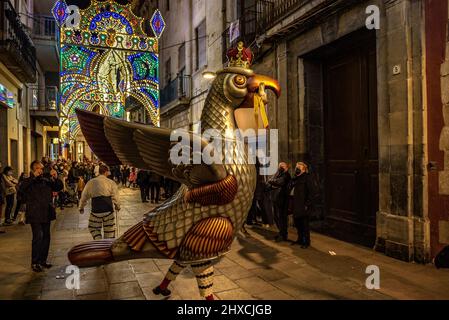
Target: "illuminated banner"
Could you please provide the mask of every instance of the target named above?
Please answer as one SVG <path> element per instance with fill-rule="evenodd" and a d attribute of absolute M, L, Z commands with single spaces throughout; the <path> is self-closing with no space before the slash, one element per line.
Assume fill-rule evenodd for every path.
<path fill-rule="evenodd" d="M 11 91 L 7 90 L 7 88 L 0 84 L 0 103 L 2 103 L 8 107 L 10 108 L 14 108 L 15 103 L 14 99 L 14 95 Z"/>
<path fill-rule="evenodd" d="M 80 127 L 75 113 L 76 109 L 88 110 L 119 118 L 125 118 L 125 105 L 132 99 L 138 101 L 145 109 L 149 118 L 156 127 L 159 123 L 160 116 L 159 103 L 159 71 L 158 40 L 165 28 L 165 23 L 160 13 L 157 9 L 150 20 L 154 38 L 147 35 L 142 28 L 144 19 L 135 15 L 131 9 L 131 5 L 122 5 L 112 0 L 103 1 L 91 0 L 91 5 L 86 9 L 82 10 L 73 5 L 69 6 L 64 0 L 58 0 L 52 10 L 53 15 L 60 28 L 60 68 L 61 136 L 65 138 L 66 142 L 72 142 L 80 131 Z"/>

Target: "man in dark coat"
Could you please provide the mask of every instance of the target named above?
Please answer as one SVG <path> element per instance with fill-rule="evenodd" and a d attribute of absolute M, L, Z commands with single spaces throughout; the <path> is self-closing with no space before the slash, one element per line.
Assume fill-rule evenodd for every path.
<path fill-rule="evenodd" d="M 162 177 L 156 173 L 150 170 L 149 175 L 149 186 L 151 193 L 151 203 L 155 203 L 158 204 L 160 199 L 160 189 L 161 179 Z"/>
<path fill-rule="evenodd" d="M 48 253 L 50 244 L 50 231 L 51 221 L 56 220 L 56 213 L 55 208 L 52 203 L 53 192 L 60 192 L 59 188 L 55 178 L 56 172 L 53 170 L 50 171 L 51 178 L 44 177 L 44 167 L 40 161 L 34 161 L 31 165 L 31 173 L 29 178 L 23 180 L 20 191 L 23 195 L 26 206 L 26 223 L 31 225 L 33 235 L 32 246 L 32 269 L 36 272 L 42 272 L 44 268 L 52 268 L 47 262 Z"/>
<path fill-rule="evenodd" d="M 257 218 L 259 215 L 262 219 L 262 224 L 265 226 L 269 224 L 269 221 L 266 212 L 265 212 L 263 203 L 264 197 L 265 183 L 264 176 L 260 175 L 260 163 L 256 163 L 257 180 L 256 184 L 256 188 L 254 193 L 253 202 L 248 215 L 246 223 L 248 225 L 253 225 L 257 223 Z"/>
<path fill-rule="evenodd" d="M 149 188 L 149 175 L 148 171 L 144 170 L 139 170 L 138 174 L 137 175 L 137 185 L 139 186 L 141 194 L 141 199 L 143 203 L 147 203 L 148 201 L 147 197 L 149 192 L 148 190 Z"/>
<path fill-rule="evenodd" d="M 290 190 L 292 190 L 293 198 L 292 208 L 295 225 L 298 233 L 298 240 L 294 243 L 299 245 L 304 249 L 309 247 L 311 243 L 310 238 L 310 229 L 309 224 L 311 212 L 314 202 L 318 194 L 318 184 L 314 179 L 310 171 L 308 164 L 304 162 L 298 162 L 295 169 L 295 173 L 290 183 Z"/>
<path fill-rule="evenodd" d="M 279 235 L 275 239 L 277 242 L 286 241 L 288 240 L 288 187 L 291 177 L 288 171 L 289 167 L 285 162 L 281 162 L 279 166 L 277 173 L 267 182 L 267 188 L 271 193 L 271 197 L 273 202 L 273 206 L 274 216 L 275 223 L 279 231 Z"/>

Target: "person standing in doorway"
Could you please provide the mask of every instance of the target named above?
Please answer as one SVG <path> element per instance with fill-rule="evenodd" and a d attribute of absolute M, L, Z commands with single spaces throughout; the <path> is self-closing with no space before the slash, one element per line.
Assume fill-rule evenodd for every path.
<path fill-rule="evenodd" d="M 293 212 L 294 222 L 298 233 L 298 237 L 297 241 L 293 243 L 299 245 L 305 249 L 311 245 L 310 234 L 310 229 L 309 225 L 311 213 L 315 200 L 318 195 L 318 185 L 310 171 L 310 166 L 304 162 L 297 162 L 294 175 L 290 183 L 290 189 L 293 196 Z"/>
<path fill-rule="evenodd" d="M 288 171 L 289 167 L 287 163 L 282 162 L 279 164 L 279 168 L 277 172 L 267 183 L 267 189 L 271 192 L 271 196 L 273 203 L 274 219 L 277 227 L 279 231 L 279 235 L 275 238 L 276 242 L 288 241 L 288 187 L 291 177 Z"/>
<path fill-rule="evenodd" d="M 53 192 L 59 192 L 58 185 L 53 177 L 48 178 L 44 176 L 44 165 L 38 160 L 32 162 L 30 169 L 31 169 L 30 177 L 25 179 L 21 182 L 20 191 L 23 196 L 23 201 L 26 206 L 26 223 L 31 225 L 33 237 L 32 244 L 32 270 L 36 272 L 42 272 L 44 268 L 50 268 L 53 266 L 47 262 L 50 243 L 50 233 L 51 221 L 56 220 L 56 210 L 52 203 L 52 198 Z M 51 170 L 49 175 L 56 175 L 55 171 Z"/>
<path fill-rule="evenodd" d="M 105 165 L 100 165 L 99 170 L 99 176 L 89 181 L 86 185 L 82 193 L 79 208 L 80 214 L 84 214 L 84 209 L 88 201 L 91 200 L 91 212 L 89 220 L 89 230 L 94 240 L 107 239 L 115 238 L 116 234 L 116 222 L 114 210 L 120 211 L 119 197 L 117 184 L 112 180 L 108 178 L 111 173 L 109 168 Z M 104 235 L 102 237 L 102 229 Z"/>

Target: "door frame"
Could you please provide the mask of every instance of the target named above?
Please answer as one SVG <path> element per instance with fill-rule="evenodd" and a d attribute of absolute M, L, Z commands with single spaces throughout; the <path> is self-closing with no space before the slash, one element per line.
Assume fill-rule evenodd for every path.
<path fill-rule="evenodd" d="M 321 72 L 321 82 L 318 86 L 317 80 L 313 78 L 315 87 L 312 91 L 321 93 L 321 97 L 316 97 L 310 100 L 320 100 L 321 106 L 321 119 L 322 129 L 320 134 L 321 138 L 312 137 L 310 121 L 316 121 L 316 119 L 311 120 L 310 109 L 306 102 L 306 106 L 307 149 L 312 162 L 317 163 L 318 173 L 321 177 L 322 191 L 322 203 L 318 206 L 322 207 L 322 214 L 323 220 L 320 224 L 316 224 L 316 230 L 334 237 L 353 242 L 354 239 L 345 239 L 344 234 L 339 234 L 333 231 L 333 225 L 329 225 L 329 209 L 329 192 L 326 184 L 327 174 L 327 151 L 326 147 L 327 143 L 326 122 L 325 118 L 326 114 L 325 77 L 325 64 L 327 59 L 343 54 L 344 51 L 350 51 L 361 46 L 365 43 L 374 46 L 374 51 L 377 56 L 376 44 L 376 32 L 362 28 L 339 39 L 334 42 L 315 50 L 298 58 L 303 59 L 305 78 L 307 79 L 308 65 L 312 65 L 315 73 L 319 68 Z M 369 246 L 373 246 L 376 239 L 376 220 L 374 216 L 374 220 L 371 224 L 369 233 L 372 238 L 368 241 L 363 241 L 363 237 L 356 242 Z M 309 81 L 306 85 L 306 101 L 309 100 L 307 89 L 310 85 Z M 322 147 L 313 146 L 312 143 L 319 143 Z M 316 149 L 311 155 L 310 153 L 311 149 Z M 379 161 L 379 149 L 376 156 Z M 380 111 L 377 107 L 377 117 Z M 376 202 L 379 203 L 379 196 Z M 377 129 L 380 127 L 377 123 Z M 377 171 L 379 174 L 379 167 Z"/>

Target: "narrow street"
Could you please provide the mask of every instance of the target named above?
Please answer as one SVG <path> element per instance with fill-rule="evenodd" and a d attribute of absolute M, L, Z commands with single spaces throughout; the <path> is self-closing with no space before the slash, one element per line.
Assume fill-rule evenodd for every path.
<path fill-rule="evenodd" d="M 249 236 L 240 235 L 234 243 L 231 252 L 217 264 L 214 289 L 217 299 L 299 299 L 445 299 L 449 299 L 449 270 L 437 270 L 431 265 L 426 266 L 398 261 L 371 250 L 316 234 L 312 234 L 312 248 L 305 250 L 287 243 L 277 244 L 272 241 L 273 232 L 255 227 L 248 228 Z M 53 227 L 50 261 L 54 266 L 51 270 L 41 274 L 34 274 L 30 269 L 31 232 L 29 226 L 13 226 L 8 228 L 6 234 L 0 236 L 0 259 L 2 266 L 0 273 L 0 299 L 76 299 L 83 300 L 106 299 L 141 299 L 154 300 L 162 298 L 153 295 L 152 290 L 162 279 L 172 261 L 158 260 L 146 260 L 123 262 L 102 267 L 81 270 L 80 290 L 68 290 L 65 286 L 65 269 L 68 264 L 66 253 L 74 245 L 91 239 L 87 228 L 88 214 L 81 216 L 74 207 L 58 213 L 58 218 Z M 142 214 L 152 206 L 140 203 L 138 190 L 122 189 L 121 194 L 123 205 L 119 217 L 119 232 L 123 233 L 129 227 L 139 221 Z M 190 270 L 185 270 L 171 287 L 173 293 L 170 299 L 200 299 L 195 279 Z M 365 271 L 368 265 L 377 265 L 380 269 L 380 290 L 368 290 L 365 286 L 367 275 Z M 293 229 L 289 239 L 294 239 Z"/>

